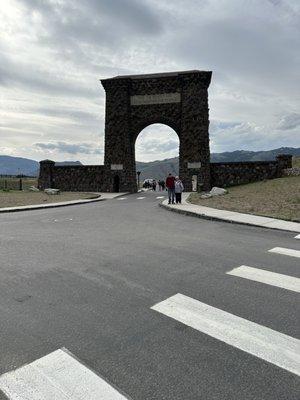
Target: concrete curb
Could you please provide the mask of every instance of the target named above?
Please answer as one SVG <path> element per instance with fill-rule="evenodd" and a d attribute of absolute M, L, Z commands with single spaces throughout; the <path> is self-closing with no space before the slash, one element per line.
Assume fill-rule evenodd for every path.
<path fill-rule="evenodd" d="M 228 223 L 243 225 L 252 226 L 269 229 L 273 229 L 282 231 L 298 233 L 300 232 L 300 223 L 298 229 L 294 229 L 282 228 L 272 226 L 264 225 L 256 223 L 237 221 L 233 219 L 223 218 L 210 215 L 202 213 L 179 208 L 180 206 L 172 206 L 163 203 L 167 200 L 165 200 L 158 204 L 161 207 L 166 209 L 166 210 L 175 212 L 180 214 L 194 217 L 214 221 L 220 221 Z M 289 221 L 280 220 L 272 219 L 272 220 L 284 223 L 289 223 Z M 189 205 L 190 203 L 183 201 L 185 205 Z M 250 213 L 248 217 L 251 217 Z M 239 212 L 235 214 L 240 214 Z M 256 215 L 252 217 L 257 217 Z"/>
<path fill-rule="evenodd" d="M 65 202 L 52 203 L 46 204 L 40 204 L 23 206 L 15 207 L 7 207 L 0 209 L 0 213 L 5 213 L 18 212 L 25 211 L 38 210 L 51 208 L 55 208 L 69 206 L 77 205 L 96 202 L 107 200 L 103 198 L 98 197 L 100 198 L 88 199 L 84 199 Z"/>

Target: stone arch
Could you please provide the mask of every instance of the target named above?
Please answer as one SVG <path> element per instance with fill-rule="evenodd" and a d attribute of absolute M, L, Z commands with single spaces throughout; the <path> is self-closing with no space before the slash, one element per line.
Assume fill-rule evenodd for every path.
<path fill-rule="evenodd" d="M 180 142 L 179 149 L 179 172 L 188 191 L 192 189 L 192 176 L 197 175 L 197 180 L 204 189 L 210 189 L 210 167 L 208 101 L 208 88 L 211 78 L 211 71 L 195 71 L 180 72 L 144 75 L 137 75 L 121 76 L 101 81 L 106 93 L 105 149 L 105 166 L 108 178 L 118 168 L 120 179 L 120 190 L 133 192 L 137 191 L 136 178 L 135 153 L 134 147 L 137 136 L 146 126 L 156 123 L 162 123 L 168 125 L 177 133 Z M 111 191 L 112 187 L 107 188 Z"/>
<path fill-rule="evenodd" d="M 171 158 L 179 156 L 180 146 L 180 139 L 178 134 L 173 127 L 165 123 L 159 122 L 155 122 L 148 125 L 142 127 L 142 129 L 135 135 L 133 143 L 135 160 L 145 162 L 158 161 L 160 158 L 156 156 L 158 155 L 157 152 L 166 153 L 163 159 Z M 144 159 L 141 158 L 140 150 L 143 148 L 143 144 L 139 141 L 144 134 L 146 134 L 146 141 L 150 139 L 156 142 L 157 147 L 155 146 L 157 151 L 153 152 L 150 151 Z M 174 147 L 171 149 L 164 150 L 164 143 L 169 140 L 174 143 Z M 157 142 L 156 132 L 153 132 L 157 129 L 161 133 L 160 139 L 164 140 L 161 144 L 158 140 Z M 169 172 L 176 171 L 177 176 L 179 172 L 177 167 L 173 170 L 172 168 Z M 148 131 L 147 128 L 151 128 L 151 132 Z M 143 151 L 147 152 L 144 147 Z M 151 127 L 155 126 L 155 130 Z M 167 153 L 173 153 L 168 155 Z M 151 159 L 147 158 L 150 157 Z"/>
<path fill-rule="evenodd" d="M 179 126 L 177 126 L 177 124 L 172 121 L 162 117 L 163 118 L 156 119 L 152 119 L 146 120 L 136 125 L 135 129 L 133 129 L 132 133 L 132 137 L 134 141 L 135 142 L 140 133 L 146 128 L 152 125 L 157 124 L 161 124 L 166 126 L 172 129 L 177 135 L 180 141 L 179 130 L 180 132 Z"/>

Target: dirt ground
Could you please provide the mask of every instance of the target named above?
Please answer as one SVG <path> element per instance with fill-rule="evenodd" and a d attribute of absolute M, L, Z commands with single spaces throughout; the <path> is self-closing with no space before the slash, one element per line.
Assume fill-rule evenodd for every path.
<path fill-rule="evenodd" d="M 300 176 L 294 176 L 259 182 L 228 188 L 228 194 L 222 196 L 214 197 L 207 199 L 200 199 L 200 193 L 192 193 L 189 199 L 192 203 L 214 208 L 272 217 L 275 218 L 300 222 Z"/>
<path fill-rule="evenodd" d="M 0 208 L 7 207 L 11 207 L 28 205 L 52 203 L 68 201 L 80 199 L 84 199 L 95 198 L 99 196 L 97 194 L 80 192 L 63 192 L 58 195 L 48 195 L 43 192 L 17 191 L 10 191 L 6 192 L 0 190 Z"/>

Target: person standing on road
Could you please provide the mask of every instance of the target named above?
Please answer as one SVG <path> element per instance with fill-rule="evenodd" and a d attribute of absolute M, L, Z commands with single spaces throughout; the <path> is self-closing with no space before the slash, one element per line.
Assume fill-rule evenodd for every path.
<path fill-rule="evenodd" d="M 153 191 L 156 191 L 156 186 L 157 184 L 155 178 L 152 183 L 152 187 Z"/>
<path fill-rule="evenodd" d="M 168 204 L 175 204 L 175 180 L 174 175 L 173 177 L 171 173 L 169 173 L 167 178 L 166 179 L 166 185 L 168 192 L 168 196 L 169 200 Z"/>
<path fill-rule="evenodd" d="M 181 204 L 182 194 L 184 187 L 182 182 L 177 175 L 175 178 L 175 190 L 176 204 Z"/>

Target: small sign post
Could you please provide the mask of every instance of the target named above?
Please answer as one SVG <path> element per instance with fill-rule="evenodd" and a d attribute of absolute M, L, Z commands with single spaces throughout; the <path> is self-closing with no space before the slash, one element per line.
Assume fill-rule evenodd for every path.
<path fill-rule="evenodd" d="M 141 171 L 137 171 L 137 185 L 139 191 L 140 185 L 140 177 Z"/>

